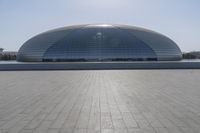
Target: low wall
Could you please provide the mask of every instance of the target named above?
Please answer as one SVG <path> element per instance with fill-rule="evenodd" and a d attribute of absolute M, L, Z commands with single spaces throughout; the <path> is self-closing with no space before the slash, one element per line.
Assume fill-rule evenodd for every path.
<path fill-rule="evenodd" d="M 0 71 L 7 71 L 14 70 L 12 71 L 21 70 L 101 70 L 120 69 L 200 69 L 200 62 L 86 62 L 76 62 L 70 63 L 66 62 L 62 63 L 58 63 L 54 62 L 55 63 L 6 63 L 0 64 Z"/>

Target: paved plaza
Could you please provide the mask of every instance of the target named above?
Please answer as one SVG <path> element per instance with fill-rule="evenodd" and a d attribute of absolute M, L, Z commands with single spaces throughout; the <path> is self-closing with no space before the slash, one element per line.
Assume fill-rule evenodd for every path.
<path fill-rule="evenodd" d="M 86 70 L 82 71 L 0 71 L 0 133 L 200 133 L 200 70 L 98 70 L 89 71 Z"/>

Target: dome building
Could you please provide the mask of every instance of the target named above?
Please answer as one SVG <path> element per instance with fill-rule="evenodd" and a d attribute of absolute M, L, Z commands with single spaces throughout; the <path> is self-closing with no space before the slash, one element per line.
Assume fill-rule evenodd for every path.
<path fill-rule="evenodd" d="M 81 25 L 69 26 L 45 32 L 36 36 L 25 42 L 19 50 L 17 56 L 17 60 L 23 62 L 60 62 L 83 61 L 142 61 L 176 61 L 182 59 L 182 53 L 179 47 L 172 40 L 165 36 L 156 32 L 149 30 L 141 28 L 131 26 L 123 25 L 119 25 L 111 24 L 113 25 L 101 24 L 90 24 L 86 25 Z"/>

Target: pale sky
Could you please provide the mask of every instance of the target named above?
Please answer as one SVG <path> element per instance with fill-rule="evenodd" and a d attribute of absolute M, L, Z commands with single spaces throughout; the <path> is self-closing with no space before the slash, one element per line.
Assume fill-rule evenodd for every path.
<path fill-rule="evenodd" d="M 142 27 L 156 31 L 165 35 L 169 37 L 173 40 L 178 44 L 182 51 L 189 51 L 200 50 L 200 0 L 0 0 L 0 47 L 2 47 L 6 50 L 18 50 L 23 43 L 32 37 L 42 32 L 56 28 L 75 24 L 102 23 L 126 24 L 136 26 Z"/>

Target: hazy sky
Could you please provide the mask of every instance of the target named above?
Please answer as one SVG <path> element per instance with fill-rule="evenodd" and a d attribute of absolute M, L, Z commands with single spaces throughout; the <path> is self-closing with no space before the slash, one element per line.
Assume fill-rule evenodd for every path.
<path fill-rule="evenodd" d="M 143 27 L 159 32 L 169 37 L 175 41 L 180 47 L 183 51 L 187 51 L 200 50 L 200 0 L 0 0 L 0 47 L 2 47 L 6 50 L 18 50 L 21 45 L 30 38 L 37 34 L 51 29 L 75 24 L 94 23 L 107 23 L 126 24 Z"/>

